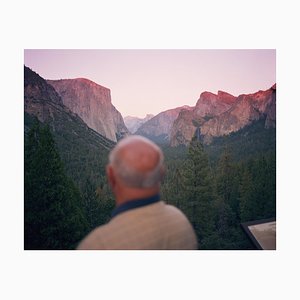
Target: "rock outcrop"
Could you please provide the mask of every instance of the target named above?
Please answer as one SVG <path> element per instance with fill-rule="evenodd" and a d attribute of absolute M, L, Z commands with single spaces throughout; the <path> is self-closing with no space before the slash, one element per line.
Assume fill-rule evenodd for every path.
<path fill-rule="evenodd" d="M 205 143 L 210 143 L 214 137 L 222 136 L 238 130 L 258 119 L 265 118 L 265 127 L 275 127 L 276 121 L 276 84 L 266 91 L 259 91 L 255 93 L 236 97 L 224 92 L 218 92 L 218 95 L 207 92 L 202 93 L 195 107 L 192 111 L 180 113 L 178 117 L 174 122 L 171 132 L 170 142 L 171 146 L 177 146 L 181 144 L 187 145 L 193 136 L 196 128 L 200 127 L 201 135 Z"/>
<path fill-rule="evenodd" d="M 62 99 L 52 86 L 47 83 L 46 80 L 41 77 L 29 68 L 24 65 L 24 106 L 25 118 L 26 120 L 26 114 L 32 117 L 36 117 L 43 123 L 48 124 L 53 132 L 56 133 L 62 137 L 66 144 L 74 139 L 79 140 L 83 143 L 91 143 L 93 147 L 99 147 L 107 149 L 111 149 L 115 144 L 115 143 L 88 127 L 78 115 L 74 113 L 67 107 L 63 103 Z M 25 133 L 29 130 L 28 123 L 27 125 L 25 119 Z"/>
<path fill-rule="evenodd" d="M 204 92 L 201 94 L 193 111 L 193 114 L 198 117 L 213 117 L 218 115 L 228 110 L 233 104 L 236 100 L 236 97 L 227 93 L 219 90 L 217 95 L 209 92 Z"/>
<path fill-rule="evenodd" d="M 178 116 L 180 112 L 184 110 L 187 111 L 192 109 L 192 107 L 186 106 L 181 106 L 183 107 L 179 107 L 165 111 L 162 112 L 152 118 L 141 126 L 136 132 L 136 134 L 144 136 L 149 138 L 153 140 L 160 139 L 158 140 L 163 141 L 168 142 L 169 140 L 170 135 L 172 126 L 174 121 Z"/>
<path fill-rule="evenodd" d="M 122 117 L 119 111 L 112 105 L 111 100 L 110 90 L 87 79 L 81 78 L 75 79 L 47 80 L 47 83 L 54 87 L 54 88 L 60 96 L 64 105 L 68 107 L 72 112 L 77 114 L 88 126 L 109 139 L 115 142 L 119 139 L 129 134 L 128 130 L 125 125 Z"/>
<path fill-rule="evenodd" d="M 153 118 L 155 116 L 151 114 L 148 114 L 144 117 L 146 118 L 141 118 L 130 116 L 128 116 L 124 117 L 124 122 L 129 131 L 133 134 L 146 122 Z"/>

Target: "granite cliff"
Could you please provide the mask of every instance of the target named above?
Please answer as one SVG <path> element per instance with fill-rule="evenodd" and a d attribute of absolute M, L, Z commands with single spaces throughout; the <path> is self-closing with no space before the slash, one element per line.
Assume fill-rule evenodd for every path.
<path fill-rule="evenodd" d="M 170 146 L 176 146 L 183 144 L 188 145 L 195 132 L 196 128 L 200 128 L 201 135 L 205 143 L 210 143 L 214 137 L 222 136 L 239 130 L 253 122 L 260 119 L 265 118 L 265 128 L 275 127 L 276 123 L 276 83 L 271 88 L 265 91 L 261 91 L 251 94 L 243 94 L 236 97 L 224 92 L 219 91 L 217 95 L 207 92 L 202 93 L 193 111 L 180 112 L 171 129 L 170 140 Z"/>
<path fill-rule="evenodd" d="M 64 105 L 68 107 L 72 112 L 77 114 L 88 126 L 107 138 L 115 142 L 124 136 L 128 135 L 129 132 L 125 125 L 122 117 L 119 111 L 112 105 L 110 91 L 108 88 L 101 86 L 90 80 L 82 78 L 78 78 L 76 79 L 47 80 L 47 83 L 54 87 L 54 88 L 60 96 Z"/>
<path fill-rule="evenodd" d="M 24 94 L 25 134 L 29 129 L 31 125 L 27 121 L 36 117 L 37 117 L 40 122 L 48 124 L 53 132 L 58 135 L 65 138 L 60 140 L 65 144 L 68 142 L 67 137 L 83 143 L 92 143 L 92 147 L 100 147 L 106 149 L 111 149 L 115 143 L 88 127 L 78 115 L 74 113 L 67 107 L 63 103 L 62 99 L 53 87 L 46 82 L 47 81 L 29 68 L 24 65 Z M 72 143 L 67 146 L 71 147 Z"/>
<path fill-rule="evenodd" d="M 192 108 L 186 105 L 186 106 L 179 107 L 162 112 L 152 118 L 141 126 L 139 128 L 136 132 L 136 134 L 144 136 L 149 138 L 155 141 L 164 142 L 168 142 L 170 137 L 171 129 L 174 121 L 182 110 L 191 110 Z"/>

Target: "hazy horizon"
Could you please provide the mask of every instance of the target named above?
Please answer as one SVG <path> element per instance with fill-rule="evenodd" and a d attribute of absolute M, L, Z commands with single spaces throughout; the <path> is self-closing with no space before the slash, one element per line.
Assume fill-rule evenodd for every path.
<path fill-rule="evenodd" d="M 276 81 L 276 49 L 269 49 L 205 50 L 198 49 L 182 50 L 178 49 L 148 50 L 125 50 L 119 49 L 109 50 L 105 49 L 99 50 L 94 49 L 86 50 L 24 49 L 24 64 L 45 79 L 59 79 L 86 78 L 100 85 L 110 89 L 111 93 L 112 103 L 123 116 L 132 116 L 142 118 L 149 114 L 156 115 L 161 112 L 169 109 L 185 105 L 194 106 L 202 92 L 207 91 L 216 93 L 220 90 L 236 96 L 270 88 Z"/>

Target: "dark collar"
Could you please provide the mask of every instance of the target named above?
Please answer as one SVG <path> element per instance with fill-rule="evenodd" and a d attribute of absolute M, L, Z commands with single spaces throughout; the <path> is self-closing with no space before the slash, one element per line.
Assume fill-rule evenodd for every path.
<path fill-rule="evenodd" d="M 126 211 L 144 206 L 155 203 L 159 201 L 160 201 L 160 196 L 161 195 L 157 194 L 156 195 L 146 198 L 130 200 L 131 201 L 127 201 L 114 209 L 111 214 L 111 216 L 112 218 L 121 213 Z"/>

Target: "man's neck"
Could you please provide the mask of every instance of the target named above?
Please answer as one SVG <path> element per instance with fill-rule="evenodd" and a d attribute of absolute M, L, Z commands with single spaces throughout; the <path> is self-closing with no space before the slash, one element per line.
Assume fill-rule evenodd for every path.
<path fill-rule="evenodd" d="M 147 198 L 155 195 L 159 193 L 159 187 L 153 187 L 155 188 L 140 189 L 130 188 L 126 188 L 119 192 L 115 194 L 116 200 L 116 205 L 117 207 L 124 203 L 125 203 L 132 200 L 141 199 Z"/>

